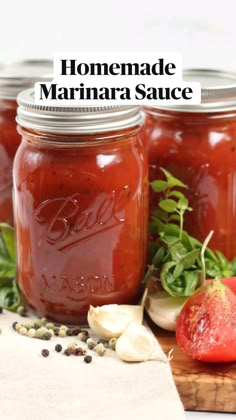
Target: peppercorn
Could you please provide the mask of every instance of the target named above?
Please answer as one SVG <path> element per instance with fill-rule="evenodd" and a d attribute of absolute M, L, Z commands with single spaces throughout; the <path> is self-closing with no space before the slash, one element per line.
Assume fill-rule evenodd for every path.
<path fill-rule="evenodd" d="M 47 332 L 43 334 L 42 337 L 43 340 L 50 340 L 52 336 L 51 335 L 49 332 Z"/>
<path fill-rule="evenodd" d="M 17 313 L 23 317 L 25 317 L 27 313 L 27 311 L 25 307 L 23 306 L 19 306 L 17 309 Z"/>
<path fill-rule="evenodd" d="M 15 329 L 18 333 L 19 331 L 23 325 L 22 324 L 17 322 L 17 324 L 15 325 Z"/>
<path fill-rule="evenodd" d="M 54 330 L 55 337 L 56 336 L 60 335 L 59 334 L 59 327 L 55 327 Z"/>
<path fill-rule="evenodd" d="M 69 328 L 65 325 L 60 325 L 60 329 L 63 330 L 67 331 L 68 329 Z"/>
<path fill-rule="evenodd" d="M 84 358 L 84 362 L 87 363 L 87 364 L 92 362 L 92 356 L 90 355 L 86 355 Z"/>
<path fill-rule="evenodd" d="M 86 350 L 80 347 L 78 347 L 73 350 L 73 354 L 77 356 L 82 356 L 86 355 Z"/>
<path fill-rule="evenodd" d="M 67 347 L 72 349 L 73 350 L 77 348 L 77 344 L 75 343 L 69 343 Z"/>
<path fill-rule="evenodd" d="M 41 352 L 41 353 L 43 357 L 48 357 L 49 355 L 49 350 L 45 349 L 44 348 Z"/>
<path fill-rule="evenodd" d="M 23 335 L 27 335 L 27 329 L 23 326 L 22 326 L 19 331 L 20 334 Z"/>
<path fill-rule="evenodd" d="M 72 336 L 72 331 L 69 327 L 66 331 L 66 335 L 68 336 Z"/>
<path fill-rule="evenodd" d="M 96 345 L 95 349 L 94 349 L 99 356 L 103 356 L 105 354 L 106 350 L 103 344 L 101 343 L 100 343 Z"/>
<path fill-rule="evenodd" d="M 96 344 L 92 339 L 93 338 L 88 338 L 88 340 L 86 342 L 87 345 L 90 350 L 93 350 L 95 348 Z"/>
<path fill-rule="evenodd" d="M 82 342 L 86 342 L 88 339 L 89 338 L 88 333 L 87 331 L 83 331 L 79 333 L 78 336 L 79 340 L 84 341 Z"/>
<path fill-rule="evenodd" d="M 45 327 L 41 326 L 43 327 L 38 328 L 36 331 L 35 337 L 38 338 L 42 339 L 43 335 L 47 333 L 48 331 Z"/>
<path fill-rule="evenodd" d="M 0 308 L 0 315 L 3 311 L 3 309 L 1 305 Z"/>
<path fill-rule="evenodd" d="M 56 352 L 61 352 L 62 351 L 62 347 L 61 344 L 56 344 L 55 348 Z"/>
<path fill-rule="evenodd" d="M 56 335 L 55 334 L 53 329 L 48 329 L 48 331 L 51 335 L 52 336 Z"/>
<path fill-rule="evenodd" d="M 16 325 L 19 323 L 15 321 L 15 322 L 12 323 L 12 327 L 15 331 L 16 329 Z"/>
<path fill-rule="evenodd" d="M 32 328 L 34 328 L 34 322 L 29 322 L 25 324 L 24 323 L 24 327 L 28 329 L 28 330 Z"/>
<path fill-rule="evenodd" d="M 60 328 L 58 334 L 58 336 L 64 338 L 62 337 L 66 337 L 66 330 Z"/>
<path fill-rule="evenodd" d="M 66 348 L 64 352 L 64 353 L 66 356 L 70 356 L 72 354 L 73 350 L 70 348 Z"/>
<path fill-rule="evenodd" d="M 27 336 L 33 338 L 35 337 L 36 331 L 34 328 L 30 328 L 27 333 Z"/>
<path fill-rule="evenodd" d="M 108 341 L 107 341 L 103 339 L 99 339 L 97 342 L 97 344 L 103 344 L 105 348 L 108 348 Z"/>
<path fill-rule="evenodd" d="M 112 338 L 110 339 L 108 344 L 110 349 L 115 350 L 117 339 L 118 338 Z"/>
<path fill-rule="evenodd" d="M 73 336 L 77 336 L 81 331 L 82 330 L 78 327 L 74 327 L 71 329 L 72 333 Z"/>
<path fill-rule="evenodd" d="M 46 323 L 45 327 L 48 329 L 53 329 L 54 327 L 54 323 L 50 322 Z"/>

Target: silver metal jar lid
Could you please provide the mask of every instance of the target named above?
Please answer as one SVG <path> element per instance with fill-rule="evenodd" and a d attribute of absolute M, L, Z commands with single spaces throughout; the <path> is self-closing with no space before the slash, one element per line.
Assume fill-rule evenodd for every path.
<path fill-rule="evenodd" d="M 19 94 L 17 98 L 18 105 L 16 121 L 20 126 L 38 131 L 42 131 L 47 133 L 70 134 L 91 134 L 101 132 L 115 131 L 141 125 L 143 120 L 143 116 L 142 112 L 138 106 L 103 106 L 99 107 L 95 106 L 79 107 L 51 106 L 36 105 L 34 99 L 34 89 L 27 89 Z"/>
<path fill-rule="evenodd" d="M 0 98 L 8 99 L 12 100 L 16 99 L 17 95 L 24 89 L 31 87 L 38 81 L 45 80 L 51 80 L 53 76 L 53 62 L 49 60 L 22 60 L 24 61 L 19 61 L 7 63 L 0 63 Z"/>
<path fill-rule="evenodd" d="M 183 81 L 201 82 L 201 104 L 193 106 L 189 105 L 158 106 L 152 107 L 156 109 L 160 109 L 183 112 L 206 113 L 222 112 L 236 110 L 236 73 L 226 72 L 218 70 L 208 69 L 189 69 L 183 71 Z"/>

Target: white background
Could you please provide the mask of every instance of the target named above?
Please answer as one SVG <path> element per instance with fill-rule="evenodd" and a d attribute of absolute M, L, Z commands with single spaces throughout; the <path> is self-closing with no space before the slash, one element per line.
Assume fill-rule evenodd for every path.
<path fill-rule="evenodd" d="M 215 67 L 236 70 L 236 0 L 140 0 L 39 0 L 2 0 L 0 16 L 0 60 L 10 60 L 26 58 L 51 58 L 54 53 L 60 51 L 177 51 L 182 52 L 184 67 Z M 235 416 L 229 415 L 187 412 L 186 416 L 188 420 L 230 420 Z"/>

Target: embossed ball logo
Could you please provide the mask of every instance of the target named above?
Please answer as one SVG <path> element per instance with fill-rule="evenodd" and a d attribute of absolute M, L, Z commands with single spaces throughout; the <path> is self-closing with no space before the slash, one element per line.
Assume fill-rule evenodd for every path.
<path fill-rule="evenodd" d="M 109 193 L 104 192 L 97 196 L 86 209 L 82 209 L 81 205 L 82 197 L 80 193 L 76 193 L 70 196 L 63 198 L 51 198 L 44 201 L 36 208 L 35 215 L 37 222 L 45 227 L 38 242 L 38 246 L 42 246 L 46 242 L 57 247 L 57 251 L 61 251 L 69 249 L 77 245 L 83 240 L 91 238 L 100 233 L 113 228 L 125 222 L 124 210 L 131 196 L 129 185 L 125 185 L 119 192 L 114 190 Z"/>

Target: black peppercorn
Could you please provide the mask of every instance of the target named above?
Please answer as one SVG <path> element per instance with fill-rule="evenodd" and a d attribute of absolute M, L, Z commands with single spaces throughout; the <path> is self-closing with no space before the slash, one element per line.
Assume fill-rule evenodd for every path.
<path fill-rule="evenodd" d="M 84 358 L 84 362 L 87 363 L 91 363 L 92 359 L 92 356 L 90 355 L 86 355 Z"/>
<path fill-rule="evenodd" d="M 68 336 L 72 336 L 73 334 L 72 333 L 72 329 L 68 328 L 70 329 L 66 330 L 66 335 Z"/>
<path fill-rule="evenodd" d="M 78 327 L 73 327 L 71 330 L 73 336 L 77 336 L 81 331 L 82 330 Z"/>
<path fill-rule="evenodd" d="M 76 347 L 78 348 L 73 349 L 73 354 L 77 356 L 82 356 L 86 355 L 86 350 L 80 347 Z"/>
<path fill-rule="evenodd" d="M 43 357 L 48 357 L 49 355 L 49 350 L 45 349 L 44 348 L 41 352 L 41 353 Z"/>
<path fill-rule="evenodd" d="M 43 340 L 50 340 L 52 336 L 51 337 L 51 333 L 47 332 L 43 334 L 42 337 Z"/>
<path fill-rule="evenodd" d="M 15 328 L 18 322 L 14 321 L 16 322 L 13 322 L 12 327 L 15 331 Z"/>
<path fill-rule="evenodd" d="M 61 344 L 56 344 L 55 348 L 56 352 L 61 352 L 62 351 L 62 347 Z"/>
<path fill-rule="evenodd" d="M 64 353 L 66 356 L 70 356 L 72 353 L 73 352 L 71 348 L 66 348 L 68 349 L 65 349 Z"/>

